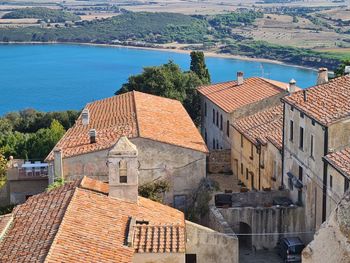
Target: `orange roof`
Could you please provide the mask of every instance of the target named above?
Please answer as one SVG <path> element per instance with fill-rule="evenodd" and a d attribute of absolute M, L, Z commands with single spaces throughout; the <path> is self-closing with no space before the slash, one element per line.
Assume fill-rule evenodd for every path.
<path fill-rule="evenodd" d="M 327 126 L 337 121 L 350 116 L 350 75 L 348 75 L 331 80 L 327 83 L 311 87 L 302 91 L 295 92 L 289 96 L 284 97 L 283 101 L 288 103 L 325 126 Z M 303 99 L 305 94 L 306 100 Z"/>
<path fill-rule="evenodd" d="M 82 116 L 80 115 L 74 126 L 68 130 L 61 140 L 57 143 L 56 147 L 61 149 L 63 153 L 63 157 L 68 157 L 111 148 L 121 136 L 125 135 L 129 138 L 141 137 L 198 151 L 207 152 L 207 148 L 203 139 L 182 104 L 178 101 L 144 93 L 133 91 L 87 104 L 85 108 L 89 110 L 90 119 L 89 124 L 84 126 L 82 123 Z M 90 129 L 95 129 L 97 133 L 96 143 L 90 143 L 88 133 Z M 52 151 L 46 159 L 53 160 L 53 152 Z"/>
<path fill-rule="evenodd" d="M 259 112 L 255 114 L 239 119 L 232 125 L 249 140 L 256 145 L 259 142 L 265 144 L 269 141 L 275 145 L 278 149 L 282 149 L 282 141 L 283 119 L 283 105 L 279 105 Z"/>
<path fill-rule="evenodd" d="M 347 147 L 339 151 L 334 152 L 329 154 L 324 157 L 327 162 L 328 162 L 335 168 L 350 179 L 350 147 Z"/>
<path fill-rule="evenodd" d="M 244 83 L 238 86 L 237 81 L 232 81 L 199 87 L 198 89 L 199 93 L 200 93 L 226 112 L 232 112 L 241 107 L 249 104 L 257 102 L 264 99 L 278 94 L 282 92 L 287 93 L 288 89 L 288 84 L 276 81 L 263 78 L 255 77 L 244 79 Z"/>
<path fill-rule="evenodd" d="M 141 247 L 148 248 L 148 252 L 160 253 L 163 249 L 168 252 L 183 253 L 185 246 L 185 223 L 184 214 L 177 210 L 145 198 L 139 197 L 138 204 L 107 197 L 108 185 L 85 177 L 81 182 L 77 181 L 51 191 L 30 198 L 25 204 L 18 207 L 13 213 L 13 223 L 4 238 L 0 243 L 0 262 L 30 262 L 34 261 L 59 262 L 131 262 L 134 253 L 142 252 Z M 142 238 L 130 244 L 127 244 L 128 232 L 132 231 L 131 235 L 140 237 L 139 224 L 129 229 L 130 217 L 143 221 L 149 222 L 149 226 L 161 231 L 155 231 L 152 238 L 147 235 L 142 235 Z M 174 231 L 172 236 L 161 232 L 166 228 Z M 156 244 L 156 240 L 164 240 L 162 244 Z"/>

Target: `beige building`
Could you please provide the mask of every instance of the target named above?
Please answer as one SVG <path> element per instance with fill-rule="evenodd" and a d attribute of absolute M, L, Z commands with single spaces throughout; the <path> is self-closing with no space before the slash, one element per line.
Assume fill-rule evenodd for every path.
<path fill-rule="evenodd" d="M 202 111 L 201 116 L 201 132 L 210 150 L 217 149 L 231 149 L 232 137 L 231 124 L 238 119 L 255 113 L 262 110 L 279 104 L 282 97 L 288 94 L 289 85 L 288 84 L 263 78 L 255 77 L 244 79 L 242 72 L 237 72 L 237 81 L 232 81 L 205 86 L 197 88 L 201 98 L 201 107 Z M 295 83 L 293 82 L 292 88 L 295 89 Z"/>
<path fill-rule="evenodd" d="M 350 76 L 341 77 L 327 82 L 325 69 L 321 69 L 319 75 L 319 85 L 297 92 L 283 98 L 284 107 L 283 166 L 283 175 L 282 182 L 285 187 L 290 190 L 293 201 L 305 208 L 305 219 L 306 229 L 312 231 L 319 228 L 321 223 L 325 221 L 329 212 L 327 209 L 328 205 L 329 181 L 329 175 L 327 171 L 328 164 L 323 161 L 323 157 L 340 148 L 350 144 Z"/>
<path fill-rule="evenodd" d="M 179 208 L 184 208 L 187 199 L 202 179 L 206 177 L 206 163 L 207 147 L 199 132 L 180 102 L 139 92 L 130 92 L 87 104 L 74 126 L 67 132 L 47 158 L 48 163 L 54 163 L 54 170 L 50 171 L 51 182 L 54 177 L 62 177 L 69 181 L 87 176 L 108 183 L 108 165 L 107 157 L 119 138 L 124 135 L 128 137 L 132 143 L 136 145 L 139 151 L 138 162 L 141 185 L 161 179 L 167 180 L 171 188 L 165 195 L 164 202 Z"/>
<path fill-rule="evenodd" d="M 71 263 L 102 262 L 173 263 L 238 263 L 238 238 L 225 235 L 185 220 L 184 214 L 178 210 L 151 200 L 138 196 L 138 158 L 139 154 L 138 148 L 125 137 L 121 137 L 110 152 L 108 156 L 109 165 L 108 170 L 109 184 L 86 177 L 66 184 L 53 190 L 32 197 L 24 204 L 14 210 L 12 214 L 0 218 L 0 262 L 62 262 Z"/>
<path fill-rule="evenodd" d="M 282 105 L 278 105 L 259 112 L 244 118 L 239 119 L 233 123 L 232 145 L 231 149 L 232 169 L 237 178 L 250 190 L 278 190 L 281 185 L 282 163 L 282 140 L 283 118 L 283 112 Z"/>

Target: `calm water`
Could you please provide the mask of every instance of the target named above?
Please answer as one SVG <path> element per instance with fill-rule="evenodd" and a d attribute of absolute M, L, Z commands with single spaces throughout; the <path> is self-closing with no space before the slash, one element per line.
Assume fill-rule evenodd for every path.
<path fill-rule="evenodd" d="M 74 45 L 0 45 L 0 114 L 26 108 L 33 108 L 44 111 L 75 109 L 80 109 L 89 101 L 111 96 L 127 79 L 132 74 L 140 73 L 144 66 L 160 65 L 172 59 L 184 69 L 188 71 L 190 62 L 189 55 L 167 52 L 120 48 L 84 46 Z M 245 73 L 245 77 L 254 76 L 262 76 L 277 80 L 288 82 L 292 78 L 296 79 L 299 87 L 307 87 L 313 85 L 316 79 L 316 72 L 311 70 L 275 64 L 245 61 L 222 58 L 207 58 L 207 63 L 213 82 L 225 81 L 235 79 L 236 72 L 241 70 Z"/>

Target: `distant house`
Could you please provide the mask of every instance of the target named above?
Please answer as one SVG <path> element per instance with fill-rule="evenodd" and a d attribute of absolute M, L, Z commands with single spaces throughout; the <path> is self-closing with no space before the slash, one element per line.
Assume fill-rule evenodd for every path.
<path fill-rule="evenodd" d="M 306 229 L 315 230 L 324 222 L 329 215 L 334 205 L 328 205 L 333 194 L 339 195 L 343 193 L 344 189 L 339 192 L 337 188 L 342 186 L 333 187 L 333 183 L 338 184 L 335 180 L 342 180 L 338 175 L 334 177 L 328 170 L 329 165 L 324 160 L 323 156 L 332 164 L 336 163 L 331 161 L 338 155 L 329 155 L 349 145 L 350 141 L 350 75 L 341 77 L 328 81 L 327 75 L 327 70 L 322 68 L 319 72 L 318 81 L 319 85 L 302 90 L 285 97 L 281 100 L 284 104 L 284 131 L 283 144 L 284 148 L 283 157 L 283 184 L 290 190 L 293 201 L 298 203 L 301 206 L 305 207 L 305 219 Z M 344 188 L 348 187 L 347 180 L 343 179 Z"/>
<path fill-rule="evenodd" d="M 208 150 L 199 132 L 186 111 L 179 101 L 134 91 L 87 104 L 73 127 L 69 129 L 47 158 L 48 163 L 54 164 L 54 169 L 50 170 L 50 182 L 55 178 L 62 177 L 69 181 L 87 176 L 108 183 L 108 166 L 107 157 L 110 151 L 121 136 L 127 136 L 133 144 L 137 146 L 139 153 L 138 159 L 139 163 L 140 183 L 142 185 L 162 178 L 168 181 L 170 185 L 170 191 L 165 194 L 165 203 L 178 207 L 182 207 L 186 204 L 186 200 L 202 179 L 206 177 L 206 157 Z"/>
<path fill-rule="evenodd" d="M 183 213 L 178 210 L 138 196 L 138 158 L 140 153 L 135 145 L 130 142 L 126 137 L 121 137 L 110 152 L 107 159 L 109 163 L 108 172 L 109 184 L 86 177 L 69 183 L 56 189 L 31 197 L 26 203 L 16 208 L 13 213 L 0 218 L 0 262 L 83 262 L 156 262 L 197 262 L 238 263 L 238 242 L 237 238 L 218 233 L 210 229 L 185 220 Z"/>
<path fill-rule="evenodd" d="M 231 149 L 232 137 L 231 124 L 238 119 L 279 104 L 282 97 L 288 94 L 290 85 L 289 84 L 259 77 L 255 77 L 244 79 L 242 72 L 237 72 L 237 81 L 231 81 L 210 85 L 199 87 L 198 91 L 201 97 L 202 118 L 201 129 L 202 135 L 205 140 L 207 145 L 210 150 L 221 149 Z M 292 83 L 294 88 L 296 83 Z"/>
<path fill-rule="evenodd" d="M 281 185 L 282 165 L 282 141 L 283 119 L 283 109 L 282 104 L 272 107 L 249 116 L 239 119 L 233 123 L 232 146 L 231 154 L 233 171 L 239 180 L 249 189 L 261 190 L 266 189 L 271 189 L 278 190 Z"/>

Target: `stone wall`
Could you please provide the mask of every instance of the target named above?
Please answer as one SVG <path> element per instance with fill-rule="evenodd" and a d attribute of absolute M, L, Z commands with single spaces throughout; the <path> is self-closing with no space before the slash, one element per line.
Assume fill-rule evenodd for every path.
<path fill-rule="evenodd" d="M 289 191 L 285 190 L 286 191 L 282 191 L 276 190 L 278 191 L 253 191 L 241 193 L 233 193 L 232 196 L 232 205 L 236 207 L 244 207 L 248 206 L 255 207 L 260 207 L 258 206 L 265 207 L 272 206 L 273 202 L 274 199 L 278 197 L 289 197 Z"/>
<path fill-rule="evenodd" d="M 239 261 L 238 239 L 234 236 L 229 236 L 222 233 L 219 233 L 213 230 L 191 222 L 186 221 L 186 237 L 187 241 L 186 246 L 186 254 L 196 254 L 196 258 L 198 263 L 238 263 Z"/>
<path fill-rule="evenodd" d="M 313 241 L 303 250 L 302 257 L 302 263 L 313 263 L 315 262 L 324 263 L 336 262 L 339 263 L 346 263 L 350 262 L 350 240 L 349 236 L 350 230 L 350 194 L 349 191 L 327 220 L 321 227 L 315 235 Z"/>
<path fill-rule="evenodd" d="M 9 185 L 7 181 L 4 186 L 0 188 L 0 207 L 6 206 L 10 204 L 9 189 Z"/>
<path fill-rule="evenodd" d="M 213 150 L 209 152 L 208 163 L 208 172 L 211 173 L 215 174 L 220 173 L 230 173 L 232 172 L 231 167 L 231 150 Z"/>

